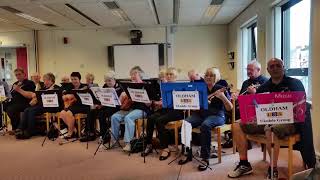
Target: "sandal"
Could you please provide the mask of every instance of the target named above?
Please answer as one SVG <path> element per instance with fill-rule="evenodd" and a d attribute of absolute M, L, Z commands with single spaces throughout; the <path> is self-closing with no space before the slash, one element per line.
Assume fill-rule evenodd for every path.
<path fill-rule="evenodd" d="M 166 160 L 169 156 L 170 157 L 171 152 L 168 150 L 163 150 L 160 157 L 159 158 L 160 161 Z M 167 153 L 167 155 L 165 156 L 162 154 Z"/>
<path fill-rule="evenodd" d="M 208 168 L 209 164 L 209 160 L 205 159 L 203 159 L 202 158 L 201 163 L 198 167 L 199 172 L 200 171 L 204 171 Z"/>

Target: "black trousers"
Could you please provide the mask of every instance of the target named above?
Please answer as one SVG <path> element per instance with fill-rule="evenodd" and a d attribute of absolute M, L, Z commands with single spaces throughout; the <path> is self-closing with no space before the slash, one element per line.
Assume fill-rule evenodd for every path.
<path fill-rule="evenodd" d="M 100 128 L 100 135 L 103 136 L 106 132 L 109 127 L 110 129 L 111 124 L 109 119 L 108 121 L 107 118 L 111 117 L 113 114 L 120 110 L 120 108 L 116 107 L 104 107 L 100 109 L 98 113 L 99 122 Z"/>
<path fill-rule="evenodd" d="M 160 142 L 160 148 L 163 149 L 167 148 L 169 143 L 170 134 L 169 130 L 165 128 L 166 124 L 169 122 L 180 120 L 184 118 L 184 115 L 182 111 L 174 110 L 168 110 L 167 113 L 164 114 L 159 117 L 155 120 L 156 128 L 157 128 Z"/>
<path fill-rule="evenodd" d="M 148 117 L 147 121 L 147 125 L 146 134 L 147 132 L 146 139 L 146 143 L 148 144 L 152 144 L 152 140 L 153 134 L 155 127 L 155 123 L 157 119 L 163 115 L 167 114 L 166 113 L 166 112 L 162 110 L 159 110 L 155 112 Z"/>
<path fill-rule="evenodd" d="M 20 114 L 22 111 L 23 113 L 25 109 L 30 106 L 29 104 L 25 104 L 17 102 L 9 102 L 4 104 L 4 108 L 9 117 L 11 121 L 12 127 L 13 130 L 17 129 L 21 118 L 20 119 Z"/>
<path fill-rule="evenodd" d="M 35 135 L 35 130 L 36 118 L 35 120 L 36 115 L 39 115 L 45 112 L 45 110 L 41 105 L 37 105 L 35 106 L 29 107 L 25 109 L 21 120 L 18 127 L 19 129 L 27 131 L 30 135 Z"/>

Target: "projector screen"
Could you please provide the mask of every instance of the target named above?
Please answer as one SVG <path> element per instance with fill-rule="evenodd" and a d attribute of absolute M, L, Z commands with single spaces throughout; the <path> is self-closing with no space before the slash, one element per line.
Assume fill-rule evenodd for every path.
<path fill-rule="evenodd" d="M 140 66 L 145 73 L 143 78 L 156 78 L 158 77 L 159 67 L 159 45 L 157 44 L 150 44 L 146 45 L 114 45 L 114 64 L 115 72 L 117 76 L 117 78 L 129 78 L 129 72 L 132 67 L 136 66 Z"/>

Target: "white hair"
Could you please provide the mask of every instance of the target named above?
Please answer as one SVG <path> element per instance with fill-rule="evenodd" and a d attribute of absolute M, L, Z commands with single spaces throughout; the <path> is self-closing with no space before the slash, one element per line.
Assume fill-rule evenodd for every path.
<path fill-rule="evenodd" d="M 261 70 L 261 65 L 257 60 L 253 60 L 249 62 L 248 65 L 252 65 L 260 70 Z"/>
<path fill-rule="evenodd" d="M 111 70 L 107 72 L 104 77 L 105 80 L 110 79 L 115 79 L 116 75 L 117 74 L 113 71 Z"/>

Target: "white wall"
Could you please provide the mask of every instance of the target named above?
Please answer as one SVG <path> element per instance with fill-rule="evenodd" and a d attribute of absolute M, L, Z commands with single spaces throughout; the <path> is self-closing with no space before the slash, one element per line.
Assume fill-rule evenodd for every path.
<path fill-rule="evenodd" d="M 242 82 L 238 81 L 241 79 L 241 73 L 240 69 L 242 68 L 241 59 L 241 26 L 254 17 L 257 16 L 258 43 L 257 46 L 257 59 L 262 65 L 262 70 L 264 74 L 267 74 L 265 68 L 266 70 L 266 63 L 273 55 L 271 38 L 270 38 L 272 30 L 271 21 L 271 9 L 270 5 L 272 1 L 268 0 L 258 0 L 252 4 L 234 20 L 229 24 L 228 29 L 229 32 L 228 37 L 228 51 L 235 51 L 235 56 L 236 66 L 235 70 L 230 72 L 234 78 L 232 82 L 237 83 L 238 88 L 240 89 Z"/>
<path fill-rule="evenodd" d="M 320 103 L 320 94 L 315 92 L 319 92 L 320 86 L 320 70 L 319 72 L 320 63 L 319 58 L 320 60 L 320 50 L 319 52 L 320 46 L 320 23 L 319 18 L 320 20 L 320 1 L 318 0 L 312 0 L 312 14 L 311 18 L 312 26 L 311 34 L 312 44 L 311 50 L 312 68 L 313 68 L 312 73 L 312 92 L 314 92 L 312 95 L 312 102 L 313 108 L 312 113 L 313 125 L 314 141 L 316 150 L 319 157 L 320 157 Z"/>
<path fill-rule="evenodd" d="M 0 45 L 0 49 L 2 47 L 21 47 L 25 45 L 26 48 L 27 46 L 27 54 L 29 69 L 29 75 L 31 71 L 32 72 L 35 72 L 36 68 L 35 54 L 34 51 L 34 43 L 33 32 L 31 31 L 23 31 L 19 32 L 1 32 L 0 35 L 0 41 L 3 43 Z"/>
<path fill-rule="evenodd" d="M 228 80 L 232 78 L 227 65 L 227 26 L 225 25 L 218 25 L 214 26 L 210 26 L 188 27 L 178 27 L 175 35 L 174 44 L 174 66 L 180 68 L 181 68 L 183 74 L 186 75 L 187 71 L 191 69 L 196 69 L 199 73 L 203 74 L 205 71 L 205 69 L 214 66 L 220 68 L 223 78 Z"/>
<path fill-rule="evenodd" d="M 107 46 L 114 44 L 119 44 L 130 43 L 128 34 L 129 30 L 117 30 L 106 29 L 102 30 L 69 30 L 39 31 L 39 51 L 40 73 L 51 72 L 56 73 L 58 82 L 62 75 L 68 75 L 72 71 L 80 71 L 83 76 L 88 72 L 94 73 L 99 84 L 103 83 L 103 76 L 108 69 L 107 62 Z M 222 69 L 223 73 L 227 67 L 226 63 L 227 61 L 227 32 L 226 26 L 217 26 L 183 27 L 177 29 L 177 31 L 174 35 L 174 45 L 173 43 L 174 59 L 173 66 L 182 70 L 181 76 L 185 77 L 188 70 L 193 68 L 198 69 L 202 74 L 207 67 L 216 66 Z M 143 34 L 142 43 L 165 43 L 165 28 L 146 28 L 142 30 Z M 69 44 L 63 44 L 63 37 L 68 37 Z M 230 78 L 229 74 L 224 77 Z"/>

